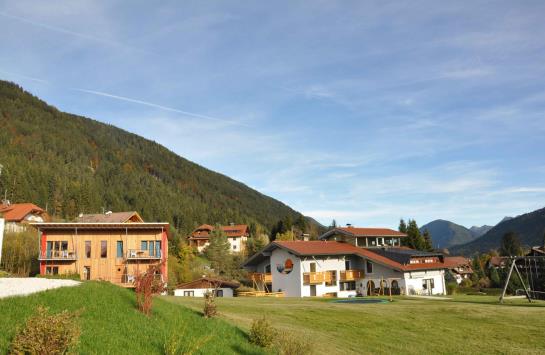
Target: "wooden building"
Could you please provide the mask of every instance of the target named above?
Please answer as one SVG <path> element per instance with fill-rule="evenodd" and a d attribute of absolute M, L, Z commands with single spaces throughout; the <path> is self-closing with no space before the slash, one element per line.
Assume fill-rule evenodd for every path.
<path fill-rule="evenodd" d="M 148 269 L 149 265 L 162 263 L 160 276 L 166 283 L 167 279 L 168 236 L 169 223 L 117 222 L 78 222 L 74 223 L 32 223 L 39 231 L 40 245 L 39 261 L 40 265 L 40 275 L 78 273 L 83 280 L 104 280 L 127 287 L 132 287 L 136 276 Z"/>

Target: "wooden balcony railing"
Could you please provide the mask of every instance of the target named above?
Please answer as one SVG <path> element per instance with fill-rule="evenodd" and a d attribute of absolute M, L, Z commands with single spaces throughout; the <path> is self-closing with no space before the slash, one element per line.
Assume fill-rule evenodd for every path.
<path fill-rule="evenodd" d="M 272 274 L 270 273 L 251 273 L 250 275 L 250 279 L 255 282 L 266 283 L 272 283 Z"/>
<path fill-rule="evenodd" d="M 324 272 L 306 272 L 304 273 L 303 274 L 303 284 L 319 284 L 325 281 L 326 277 Z"/>
<path fill-rule="evenodd" d="M 65 260 L 69 261 L 78 259 L 77 258 L 76 253 L 73 251 L 65 250 L 61 251 L 57 250 L 50 250 L 46 251 L 42 251 L 40 254 L 39 260 Z"/>
<path fill-rule="evenodd" d="M 344 271 L 340 271 L 340 280 L 343 281 L 352 281 L 363 278 L 364 274 L 363 270 L 342 270 Z"/>
<path fill-rule="evenodd" d="M 150 254 L 150 250 L 130 249 L 126 254 L 126 259 L 129 260 L 150 259 L 161 259 L 161 251 L 159 250 L 152 250 Z"/>

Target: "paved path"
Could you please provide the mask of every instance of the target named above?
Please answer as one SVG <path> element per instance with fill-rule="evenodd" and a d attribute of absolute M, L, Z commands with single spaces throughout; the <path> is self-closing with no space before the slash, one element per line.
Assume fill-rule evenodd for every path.
<path fill-rule="evenodd" d="M 0 298 L 14 296 L 22 296 L 50 289 L 69 286 L 78 286 L 81 282 L 71 280 L 36 278 L 0 278 Z"/>

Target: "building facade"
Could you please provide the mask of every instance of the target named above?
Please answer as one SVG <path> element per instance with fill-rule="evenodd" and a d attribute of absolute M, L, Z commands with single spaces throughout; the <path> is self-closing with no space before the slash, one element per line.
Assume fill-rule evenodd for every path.
<path fill-rule="evenodd" d="M 202 278 L 184 284 L 178 285 L 174 291 L 174 296 L 189 297 L 205 297 L 205 294 L 216 291 L 216 297 L 234 297 L 234 290 L 241 285 L 237 283 L 216 279 L 206 278 Z"/>
<path fill-rule="evenodd" d="M 6 201 L 4 201 L 0 206 L 0 215 L 2 215 L 5 220 L 5 232 L 13 232 L 17 233 L 22 232 L 28 229 L 30 223 L 39 222 L 45 222 L 49 220 L 49 218 L 45 210 L 31 203 L 22 203 L 12 204 Z"/>
<path fill-rule="evenodd" d="M 133 287 L 136 276 L 147 270 L 150 265 L 161 265 L 159 277 L 166 282 L 167 278 L 168 238 L 169 223 L 103 223 L 33 223 L 39 232 L 40 246 L 39 258 L 40 266 L 40 274 L 79 274 L 82 280 L 104 280 L 127 287 Z"/>
<path fill-rule="evenodd" d="M 223 232 L 226 236 L 230 246 L 230 251 L 233 253 L 241 252 L 245 250 L 247 240 L 249 236 L 249 227 L 246 225 L 239 225 L 232 224 L 220 227 Z M 195 247 L 199 253 L 203 252 L 210 243 L 210 239 L 213 235 L 212 233 L 215 227 L 207 224 L 204 224 L 195 229 L 188 238 L 190 246 Z"/>
<path fill-rule="evenodd" d="M 417 251 L 399 246 L 400 239 L 405 237 L 403 233 L 381 229 L 380 233 L 375 230 L 359 231 L 357 236 L 351 235 L 341 241 L 329 240 L 329 236 L 335 237 L 335 233 L 326 233 L 320 241 L 276 241 L 271 243 L 262 250 L 248 259 L 243 266 L 250 272 L 250 277 L 258 290 L 269 292 L 282 292 L 289 297 L 327 296 L 344 297 L 399 294 L 412 295 L 442 295 L 446 292 L 444 277 L 446 267 L 443 254 Z M 384 240 L 378 238 L 390 238 L 391 242 Z M 367 237 L 375 240 L 360 240 Z"/>

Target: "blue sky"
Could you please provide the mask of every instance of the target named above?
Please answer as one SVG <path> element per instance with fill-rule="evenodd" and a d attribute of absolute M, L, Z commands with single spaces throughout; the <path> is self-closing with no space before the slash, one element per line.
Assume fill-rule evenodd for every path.
<path fill-rule="evenodd" d="M 363 226 L 396 226 L 400 217 L 416 219 L 420 225 L 440 217 L 465 225 L 495 224 L 506 215 L 517 215 L 545 206 L 545 7 L 544 1 L 464 2 L 305 1 L 268 2 L 228 1 L 32 1 L 0 1 L 0 79 L 13 81 L 60 109 L 110 123 L 163 144 L 183 157 L 243 182 L 327 224 L 332 220 Z"/>

